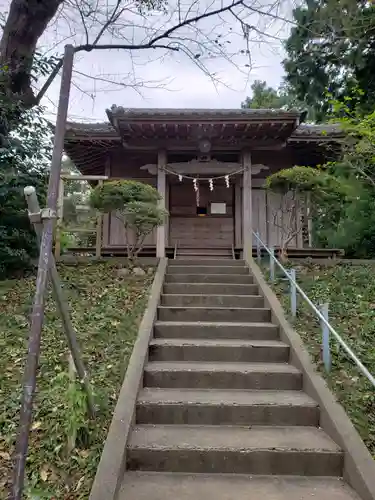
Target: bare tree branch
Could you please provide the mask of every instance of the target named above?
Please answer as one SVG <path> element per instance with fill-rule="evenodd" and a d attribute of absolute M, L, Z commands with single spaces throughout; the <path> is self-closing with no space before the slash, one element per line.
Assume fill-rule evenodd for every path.
<path fill-rule="evenodd" d="M 67 0 L 55 0 L 60 6 L 53 21 L 52 27 L 61 39 L 71 39 L 77 53 L 109 50 L 113 49 L 125 52 L 135 72 L 135 58 L 132 54 L 152 50 L 157 59 L 162 54 L 185 54 L 213 83 L 228 86 L 221 78 L 217 70 L 213 70 L 209 62 L 216 59 L 223 59 L 247 78 L 252 65 L 252 60 L 250 43 L 263 43 L 279 39 L 272 24 L 283 18 L 278 7 L 292 0 L 274 0 L 268 3 L 260 0 L 208 0 L 204 2 L 197 0 L 170 0 L 166 3 L 161 0 Z M 46 93 L 62 66 L 61 57 L 35 97 L 34 102 L 39 103 Z M 124 82 L 113 82 L 117 86 L 121 86 Z M 13 4 L 22 0 L 12 0 Z M 132 82 L 141 80 L 134 78 Z"/>
<path fill-rule="evenodd" d="M 110 84 L 108 85 L 118 87 L 120 88 L 108 90 L 108 88 L 98 89 L 96 88 L 94 92 L 106 92 L 119 90 L 125 88 L 131 88 L 135 90 L 138 94 L 142 96 L 140 89 L 150 88 L 165 88 L 171 82 L 166 82 L 162 80 L 151 80 L 137 79 L 134 74 L 128 73 L 121 78 L 125 81 L 119 81 L 115 79 L 115 75 L 91 75 L 77 70 L 75 70 L 74 73 L 86 78 L 95 82 L 100 82 Z M 82 91 L 83 92 L 89 92 L 87 91 Z M 121 75 L 116 75 L 118 77 Z"/>
<path fill-rule="evenodd" d="M 299 210 L 299 205 L 298 201 L 299 197 L 299 193 L 295 190 L 283 195 L 280 199 L 280 203 L 276 210 L 273 211 L 273 225 L 278 228 L 281 234 L 281 239 L 280 248 L 281 258 L 286 258 L 288 246 L 303 230 L 303 224 L 298 224 Z M 281 215 L 282 220 L 280 224 L 278 218 Z"/>
<path fill-rule="evenodd" d="M 159 49 L 163 49 L 175 51 L 179 51 L 179 48 L 173 46 L 169 44 L 143 44 L 137 45 L 115 44 L 103 44 L 99 45 L 87 44 L 85 45 L 81 45 L 75 48 L 75 52 L 85 51 L 90 52 L 93 50 L 136 50 Z"/>
<path fill-rule="evenodd" d="M 80 15 L 82 23 L 85 32 L 86 40 L 87 45 L 89 42 L 89 36 L 88 29 L 86 25 L 85 18 L 82 10 L 79 5 L 78 0 L 74 0 L 75 6 L 77 9 Z"/>

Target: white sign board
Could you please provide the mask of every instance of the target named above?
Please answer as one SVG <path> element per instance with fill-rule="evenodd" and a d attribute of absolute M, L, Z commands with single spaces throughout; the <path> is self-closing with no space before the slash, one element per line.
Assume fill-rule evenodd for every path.
<path fill-rule="evenodd" d="M 226 214 L 226 203 L 211 203 L 211 214 Z"/>

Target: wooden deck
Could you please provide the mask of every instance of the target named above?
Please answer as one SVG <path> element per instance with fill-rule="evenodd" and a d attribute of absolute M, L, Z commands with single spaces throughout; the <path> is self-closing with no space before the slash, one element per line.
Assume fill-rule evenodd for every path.
<path fill-rule="evenodd" d="M 341 258 L 345 255 L 342 249 L 322 248 L 291 248 L 287 250 L 289 258 L 294 259 L 302 259 L 307 258 L 318 259 Z M 232 258 L 232 248 L 187 248 L 182 248 L 177 250 L 180 256 L 197 255 L 195 256 L 219 257 L 217 258 L 227 257 Z M 126 247 L 119 246 L 117 247 L 102 247 L 101 252 L 102 257 L 126 257 Z M 96 252 L 96 247 L 71 247 L 66 251 L 65 255 L 93 256 Z M 149 246 L 142 249 L 139 255 L 141 257 L 156 257 L 156 246 Z M 166 256 L 169 258 L 174 258 L 175 247 L 166 247 Z M 237 259 L 241 257 L 243 251 L 242 247 L 234 248 L 234 254 Z M 253 247 L 253 256 L 256 257 L 256 247 Z M 277 246 L 275 249 L 276 254 L 280 250 Z M 266 252 L 262 250 L 262 256 Z"/>

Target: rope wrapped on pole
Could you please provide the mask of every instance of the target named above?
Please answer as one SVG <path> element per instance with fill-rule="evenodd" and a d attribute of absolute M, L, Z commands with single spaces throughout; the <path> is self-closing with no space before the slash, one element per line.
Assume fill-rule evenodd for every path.
<path fill-rule="evenodd" d="M 61 163 L 63 151 L 73 65 L 74 49 L 72 45 L 67 45 L 65 48 L 59 101 L 55 132 L 50 175 L 47 196 L 47 208 L 41 211 L 43 226 L 41 238 L 36 287 L 31 316 L 27 358 L 25 366 L 22 398 L 21 403 L 19 428 L 16 443 L 15 456 L 14 475 L 11 500 L 21 500 L 24 484 L 25 467 L 28 448 L 29 431 L 31 426 L 33 402 L 36 385 L 36 380 L 39 361 L 41 334 L 44 317 L 45 296 L 51 259 L 54 223 L 56 215 L 58 192 L 61 170 Z"/>

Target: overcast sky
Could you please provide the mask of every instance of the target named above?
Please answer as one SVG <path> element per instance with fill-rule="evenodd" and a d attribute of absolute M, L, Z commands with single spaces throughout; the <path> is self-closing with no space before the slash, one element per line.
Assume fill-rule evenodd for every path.
<path fill-rule="evenodd" d="M 287 23 L 251 16 L 249 23 L 262 30 L 266 35 L 250 32 L 251 69 L 247 68 L 248 56 L 233 56 L 246 47 L 241 27 L 232 16 L 227 15 L 220 18 L 211 19 L 199 24 L 199 32 L 190 28 L 180 33 L 180 38 L 194 39 L 184 44 L 195 53 L 200 50 L 199 45 L 203 40 L 214 40 L 219 33 L 224 44 L 227 58 L 216 53 L 214 58 L 207 53 L 200 58 L 222 83 L 216 84 L 184 53 L 167 53 L 163 50 L 141 51 L 105 51 L 81 52 L 75 56 L 73 87 L 71 91 L 69 118 L 75 121 L 97 121 L 106 119 L 105 110 L 114 104 L 126 107 L 175 108 L 237 108 L 249 93 L 252 82 L 257 79 L 266 80 L 269 85 L 276 87 L 280 84 L 283 74 L 281 62 L 283 58 L 281 39 L 285 39 L 289 27 Z M 41 49 L 51 54 L 62 53 L 64 43 L 70 42 L 76 45 L 85 42 L 84 32 L 77 16 L 61 17 L 51 25 L 41 41 Z M 168 28 L 173 21 L 160 14 L 141 18 L 133 11 L 130 15 L 126 13 L 121 31 L 122 43 L 143 41 L 159 30 Z M 43 103 L 48 109 L 50 119 L 56 111 L 60 81 L 60 75 L 51 87 Z M 199 0 L 195 6 L 195 13 L 200 13 L 202 9 L 231 0 Z M 282 16 L 290 15 L 290 0 L 278 0 L 286 9 L 276 12 Z M 269 7 L 271 0 L 247 0 L 252 5 L 263 8 Z M 192 0 L 175 0 L 186 9 L 191 7 Z M 114 42 L 113 34 L 103 37 L 102 43 Z M 95 35 L 95 27 L 89 29 L 90 41 Z M 95 78 L 117 81 L 117 86 Z M 122 86 L 126 83 L 136 83 L 135 88 Z M 9 4 L 9 0 L 0 0 L 0 4 Z M 140 25 L 134 30 L 134 24 Z M 140 87 L 136 82 L 143 82 Z M 90 77 L 82 76 L 82 72 Z"/>
<path fill-rule="evenodd" d="M 283 75 L 281 50 L 275 53 L 267 48 L 259 51 L 254 61 L 254 65 L 248 77 L 242 74 L 228 64 L 222 63 L 223 72 L 227 86 L 217 85 L 188 59 L 163 61 L 155 61 L 137 69 L 137 75 L 140 80 L 165 82 L 160 89 L 158 84 L 150 84 L 150 88 L 127 89 L 104 83 L 81 78 L 78 84 L 80 88 L 90 93 L 91 97 L 74 86 L 71 91 L 70 108 L 70 117 L 76 121 L 83 117 L 89 120 L 101 120 L 106 118 L 104 110 L 114 104 L 121 105 L 125 107 L 196 108 L 239 108 L 241 103 L 250 92 L 250 85 L 256 79 L 266 80 L 271 86 L 278 86 Z M 111 52 L 106 54 L 100 53 L 79 55 L 79 61 L 75 67 L 85 73 L 99 74 L 106 73 L 105 67 L 112 64 L 117 66 L 121 72 L 121 52 Z M 49 99 L 44 101 L 49 110 L 56 110 L 51 101 L 57 104 L 59 79 L 48 94 Z M 98 67 L 97 71 L 92 72 L 92 58 Z M 122 71 L 126 73 L 126 66 Z"/>

